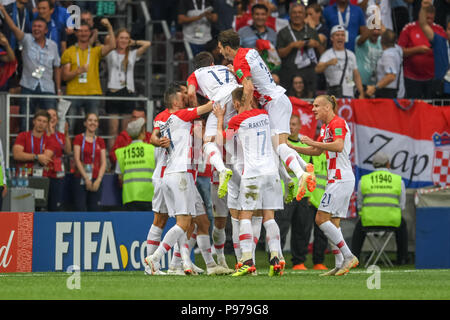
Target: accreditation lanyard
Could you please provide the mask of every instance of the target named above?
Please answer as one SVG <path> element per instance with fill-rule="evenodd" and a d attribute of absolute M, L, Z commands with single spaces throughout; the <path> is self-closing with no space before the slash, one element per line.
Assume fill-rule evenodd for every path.
<path fill-rule="evenodd" d="M 81 67 L 79 55 L 79 53 L 78 49 L 79 49 L 78 45 L 76 45 L 77 50 L 76 51 L 77 59 L 77 63 L 78 67 Z M 89 65 L 91 51 L 91 47 L 89 44 L 88 49 L 88 55 L 86 64 Z"/>
<path fill-rule="evenodd" d="M 60 138 L 58 136 L 57 132 L 55 132 L 55 137 L 58 142 L 63 150 L 64 146 L 64 145 Z"/>
<path fill-rule="evenodd" d="M 347 31 L 348 27 L 350 18 L 350 5 L 348 5 L 345 11 L 345 22 L 343 21 L 342 14 L 338 8 L 336 7 L 337 8 L 337 12 L 339 23 L 339 25 L 344 25 L 344 26 Z"/>
<path fill-rule="evenodd" d="M 199 10 L 197 5 L 196 0 L 192 0 L 194 8 L 194 9 L 198 11 Z M 205 9 L 205 0 L 203 0 L 202 3 L 201 11 L 203 12 Z"/>
<path fill-rule="evenodd" d="M 83 135 L 83 139 L 81 149 L 81 159 L 84 164 L 84 156 L 85 144 L 86 140 L 85 135 Z M 93 142 L 92 159 L 92 163 L 94 166 L 95 158 L 95 154 L 96 142 L 96 138 L 94 136 Z"/>
<path fill-rule="evenodd" d="M 42 135 L 40 142 L 40 150 L 39 154 L 42 154 L 43 150 L 44 135 L 43 137 Z M 34 139 L 32 133 L 31 136 L 31 153 L 34 153 Z"/>

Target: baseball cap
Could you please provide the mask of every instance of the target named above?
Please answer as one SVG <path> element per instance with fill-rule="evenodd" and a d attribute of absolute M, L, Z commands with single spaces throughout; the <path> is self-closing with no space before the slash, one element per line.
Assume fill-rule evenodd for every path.
<path fill-rule="evenodd" d="M 338 31 L 343 31 L 345 32 L 346 30 L 344 26 L 342 25 L 336 25 L 332 27 L 330 34 L 331 35 Z"/>
<path fill-rule="evenodd" d="M 145 119 L 143 118 L 139 118 L 135 120 L 128 123 L 127 129 L 127 133 L 129 134 L 132 139 L 134 139 L 138 137 L 144 124 L 145 124 Z"/>
<path fill-rule="evenodd" d="M 373 156 L 372 163 L 374 167 L 382 167 L 389 163 L 389 158 L 385 153 L 380 151 Z"/>

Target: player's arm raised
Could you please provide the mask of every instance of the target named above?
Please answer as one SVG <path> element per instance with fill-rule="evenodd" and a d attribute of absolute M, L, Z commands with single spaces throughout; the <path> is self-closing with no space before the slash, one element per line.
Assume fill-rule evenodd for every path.
<path fill-rule="evenodd" d="M 189 106 L 192 108 L 198 107 L 198 106 L 197 93 L 196 95 L 197 90 L 195 86 L 190 84 L 189 83 L 188 90 L 188 94 Z"/>
<path fill-rule="evenodd" d="M 243 94 L 241 102 L 243 106 L 252 106 L 252 102 L 254 90 L 254 87 L 252 79 L 250 76 L 248 76 L 244 78 L 242 82 L 243 88 Z"/>

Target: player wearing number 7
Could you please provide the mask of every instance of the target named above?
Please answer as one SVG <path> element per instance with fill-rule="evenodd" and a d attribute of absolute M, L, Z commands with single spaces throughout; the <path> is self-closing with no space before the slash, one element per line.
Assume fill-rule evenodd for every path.
<path fill-rule="evenodd" d="M 248 105 L 241 104 L 243 88 L 236 88 L 232 94 L 233 104 L 239 114 L 231 118 L 225 131 L 223 131 L 223 124 L 224 110 L 215 106 L 213 111 L 218 119 L 217 126 L 217 139 L 220 144 L 222 138 L 230 141 L 236 134 L 241 143 L 243 151 L 244 164 L 239 193 L 239 203 L 241 207 L 239 214 L 240 230 L 239 234 L 240 246 L 242 254 L 241 260 L 242 265 L 232 276 L 241 276 L 255 271 L 253 256 L 253 231 L 251 219 L 254 213 L 259 210 L 263 210 L 263 224 L 266 230 L 266 235 L 270 253 L 270 265 L 269 276 L 281 275 L 282 267 L 280 263 L 282 257 L 279 228 L 274 219 L 274 211 L 283 209 L 283 198 L 280 179 L 270 136 L 271 131 L 269 117 L 267 111 L 262 109 L 252 108 Z"/>
<path fill-rule="evenodd" d="M 244 90 L 241 103 L 246 106 L 250 106 L 254 95 L 260 105 L 268 112 L 270 123 L 272 142 L 275 151 L 286 165 L 289 168 L 294 172 L 299 181 L 298 193 L 296 199 L 300 200 L 306 192 L 306 186 L 311 193 L 315 188 L 316 183 L 312 165 L 306 168 L 306 164 L 296 152 L 287 145 L 287 139 L 290 134 L 290 119 L 292 112 L 292 104 L 285 94 L 285 89 L 280 86 L 276 85 L 267 67 L 257 51 L 255 49 L 241 48 L 239 34 L 231 29 L 220 32 L 218 39 L 218 46 L 222 55 L 227 59 L 233 62 L 232 70 L 235 74 L 239 82 L 242 83 Z"/>
<path fill-rule="evenodd" d="M 308 155 L 317 156 L 321 154 L 325 151 L 327 160 L 328 181 L 316 215 L 315 222 L 328 238 L 335 258 L 336 264 L 335 268 L 322 275 L 343 275 L 349 272 L 350 269 L 357 266 L 359 262 L 350 250 L 343 237 L 340 227 L 340 219 L 346 217 L 351 196 L 353 192 L 355 184 L 355 179 L 349 157 L 351 146 L 350 130 L 345 120 L 336 115 L 337 107 L 337 103 L 334 96 L 323 95 L 317 97 L 314 101 L 312 110 L 317 120 L 321 120 L 324 123 L 320 131 L 320 136 L 316 142 L 306 136 L 301 137 L 300 141 L 310 147 L 300 147 L 290 146 L 300 153 Z"/>

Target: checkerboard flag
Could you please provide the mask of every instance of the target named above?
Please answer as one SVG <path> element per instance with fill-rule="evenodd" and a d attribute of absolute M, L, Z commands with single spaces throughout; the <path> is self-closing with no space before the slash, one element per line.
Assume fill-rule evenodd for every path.
<path fill-rule="evenodd" d="M 432 180 L 435 185 L 445 186 L 450 184 L 450 135 L 446 132 L 440 134 L 436 133 L 433 136 L 434 147 L 434 152 L 432 172 Z"/>

